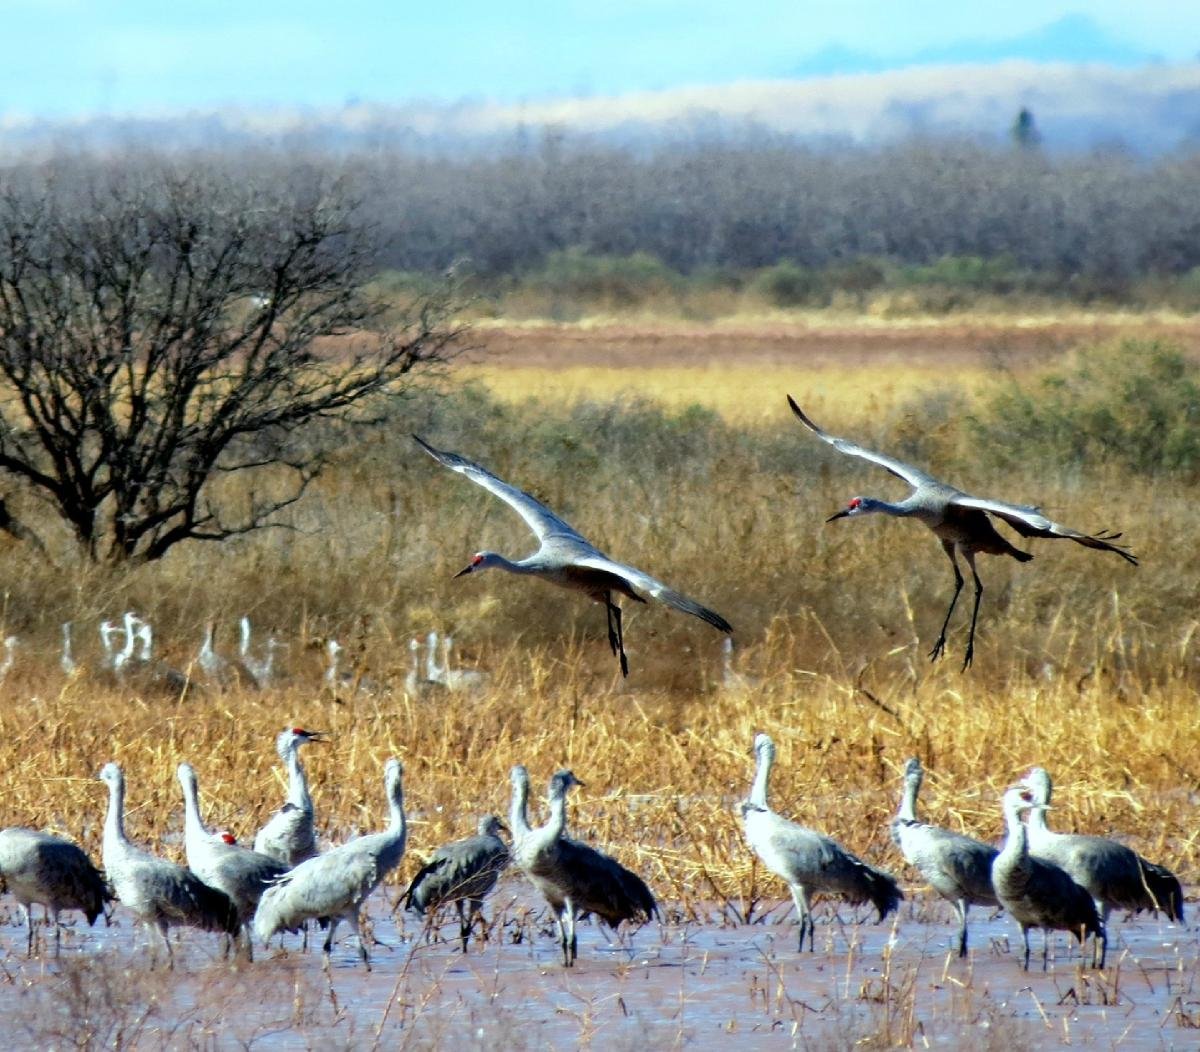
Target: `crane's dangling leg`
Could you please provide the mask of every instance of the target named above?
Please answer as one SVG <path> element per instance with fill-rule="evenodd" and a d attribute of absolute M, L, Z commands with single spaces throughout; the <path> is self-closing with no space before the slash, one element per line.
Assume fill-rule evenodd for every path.
<path fill-rule="evenodd" d="M 942 547 L 951 563 L 955 577 L 955 590 L 947 612 L 938 638 L 929 654 L 930 661 L 934 661 L 941 657 L 945 649 L 946 635 L 950 619 L 964 584 L 964 580 L 957 562 L 954 543 L 949 541 L 942 541 Z"/>
<path fill-rule="evenodd" d="M 955 906 L 960 918 L 959 957 L 964 958 L 968 955 L 967 946 L 967 916 L 969 909 L 969 901 L 964 898 L 960 898 L 955 902 Z"/>
<path fill-rule="evenodd" d="M 619 656 L 622 675 L 628 677 L 628 661 L 623 647 L 622 614 L 620 606 L 613 602 L 610 594 L 606 594 L 605 599 L 606 611 L 608 619 L 608 635 L 613 654 Z"/>
<path fill-rule="evenodd" d="M 967 646 L 962 669 L 965 672 L 972 662 L 977 618 L 983 592 L 983 587 L 975 566 L 975 553 L 968 550 L 963 553 L 972 573 L 975 587 L 974 602 Z"/>

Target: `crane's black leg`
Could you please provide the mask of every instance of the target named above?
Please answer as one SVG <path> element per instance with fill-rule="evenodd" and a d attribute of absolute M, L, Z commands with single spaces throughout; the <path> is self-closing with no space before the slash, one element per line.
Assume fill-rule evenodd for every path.
<path fill-rule="evenodd" d="M 983 586 L 976 570 L 973 551 L 965 551 L 964 556 L 972 572 L 975 588 L 974 601 L 968 641 L 962 670 L 965 671 L 971 665 L 973 658 L 973 649 L 977 618 L 983 592 Z M 960 576 L 959 581 L 960 589 L 962 581 Z"/>
<path fill-rule="evenodd" d="M 623 647 L 622 614 L 620 606 L 612 601 L 611 595 L 606 595 L 605 603 L 608 620 L 608 633 L 610 646 L 614 655 L 619 655 L 621 669 L 623 676 L 628 676 L 628 661 Z"/>
<path fill-rule="evenodd" d="M 1022 933 L 1024 948 L 1023 971 L 1028 971 L 1030 952 L 1028 928 L 1029 927 L 1022 925 Z"/>
<path fill-rule="evenodd" d="M 960 917 L 961 924 L 959 946 L 959 958 L 965 958 L 968 954 L 967 947 L 968 943 L 967 928 L 967 916 L 969 908 L 969 903 L 964 899 L 960 899 L 956 904 Z"/>
<path fill-rule="evenodd" d="M 951 563 L 955 578 L 955 590 L 947 612 L 938 638 L 929 654 L 930 661 L 934 661 L 941 657 L 945 649 L 946 635 L 950 619 L 965 581 L 958 566 L 954 542 L 942 541 L 942 547 Z"/>

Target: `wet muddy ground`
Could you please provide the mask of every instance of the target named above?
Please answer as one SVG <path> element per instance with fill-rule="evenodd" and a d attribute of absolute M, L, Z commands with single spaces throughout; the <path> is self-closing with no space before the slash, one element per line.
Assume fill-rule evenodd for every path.
<path fill-rule="evenodd" d="M 362 969 L 352 938 L 335 945 L 330 973 L 323 972 L 319 948 L 300 953 L 298 939 L 288 938 L 287 950 L 255 948 L 255 963 L 224 961 L 217 936 L 185 930 L 176 937 L 176 969 L 151 968 L 147 937 L 119 907 L 110 926 L 76 926 L 65 934 L 62 959 L 24 959 L 24 932 L 0 911 L 1 995 L 0 1040 L 4 1047 L 292 1048 L 813 1048 L 892 1047 L 1037 1049 L 1067 1044 L 1093 1048 L 1200 1049 L 1200 942 L 1195 931 L 1155 919 L 1113 920 L 1108 967 L 1102 973 L 1086 969 L 1067 935 L 1054 936 L 1049 972 L 1040 971 L 1041 934 L 1034 934 L 1033 971 L 1021 972 L 1019 934 L 1009 918 L 975 911 L 970 960 L 960 961 L 952 952 L 951 908 L 920 895 L 904 906 L 897 924 L 854 923 L 853 911 L 820 905 L 815 954 L 797 953 L 794 915 L 781 904 L 757 924 L 737 925 L 719 922 L 651 925 L 618 942 L 592 924 L 580 924 L 579 964 L 564 970 L 547 918 L 517 877 L 509 877 L 489 904 L 493 938 L 463 956 L 457 949 L 457 921 L 447 921 L 440 941 L 426 942 L 417 918 L 393 915 L 382 892 L 369 904 L 375 939 L 372 972 Z"/>

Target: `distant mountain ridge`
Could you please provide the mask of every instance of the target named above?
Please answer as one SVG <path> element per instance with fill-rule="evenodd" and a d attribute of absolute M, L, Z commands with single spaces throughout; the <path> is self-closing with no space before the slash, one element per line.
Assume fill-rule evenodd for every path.
<path fill-rule="evenodd" d="M 801 78 L 876 72 L 934 65 L 992 64 L 1014 60 L 1043 63 L 1102 64 L 1118 67 L 1145 65 L 1161 61 L 1161 57 L 1131 45 L 1108 32 L 1090 15 L 1074 13 L 1024 34 L 1001 40 L 964 40 L 945 45 L 918 50 L 907 55 L 887 57 L 855 50 L 840 44 L 831 45 L 779 72 L 783 78 Z"/>

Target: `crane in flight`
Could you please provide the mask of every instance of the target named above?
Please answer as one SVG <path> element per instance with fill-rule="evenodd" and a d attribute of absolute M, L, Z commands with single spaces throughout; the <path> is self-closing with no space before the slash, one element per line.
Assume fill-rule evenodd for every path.
<path fill-rule="evenodd" d="M 975 554 L 1007 555 L 1026 563 L 1034 556 L 1013 546 L 994 526 L 989 515 L 1004 521 L 1024 538 L 1065 538 L 1089 548 L 1113 552 L 1136 567 L 1137 561 L 1126 546 L 1114 543 L 1122 534 L 1105 531 L 1090 535 L 1052 521 L 1035 507 L 976 497 L 945 483 L 915 467 L 887 455 L 868 450 L 848 440 L 830 434 L 817 426 L 788 394 L 787 402 L 801 423 L 823 441 L 845 454 L 874 463 L 909 484 L 913 492 L 897 504 L 863 495 L 851 498 L 846 508 L 829 517 L 826 522 L 873 513 L 919 519 L 938 537 L 955 573 L 955 589 L 939 635 L 928 657 L 934 661 L 944 653 L 948 624 L 965 582 L 956 556 L 962 554 L 974 578 L 974 602 L 963 670 L 971 666 L 977 618 L 984 587 L 975 568 Z"/>
<path fill-rule="evenodd" d="M 514 574 L 536 576 L 559 586 L 583 593 L 606 608 L 608 637 L 613 654 L 619 657 L 622 674 L 628 676 L 628 664 L 623 644 L 621 607 L 613 600 L 614 593 L 642 603 L 646 601 L 636 588 L 676 609 L 695 616 L 723 632 L 732 632 L 732 626 L 720 615 L 676 591 L 642 571 L 610 559 L 541 502 L 478 465 L 454 453 L 439 451 L 414 434 L 415 441 L 442 465 L 465 476 L 511 506 L 535 534 L 540 548 L 530 556 L 514 561 L 491 551 L 479 551 L 456 577 L 497 567 Z"/>

